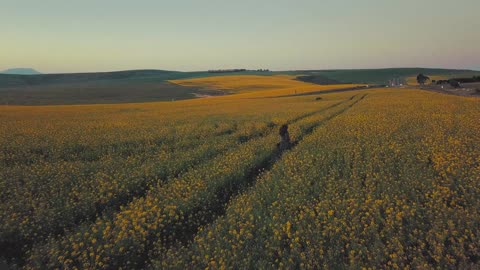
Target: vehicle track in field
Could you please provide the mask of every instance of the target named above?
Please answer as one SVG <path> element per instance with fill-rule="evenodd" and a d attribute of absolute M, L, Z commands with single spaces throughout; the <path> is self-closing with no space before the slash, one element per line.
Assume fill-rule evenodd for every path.
<path fill-rule="evenodd" d="M 196 222 L 192 222 L 189 224 L 201 224 L 198 226 L 184 226 L 177 229 L 171 233 L 182 236 L 170 242 L 162 242 L 160 246 L 164 248 L 160 252 L 164 252 L 169 248 L 176 245 L 189 245 L 193 240 L 198 231 L 199 227 L 214 223 L 216 219 L 224 215 L 227 208 L 228 203 L 237 196 L 241 194 L 256 182 L 257 178 L 267 171 L 271 170 L 275 163 L 279 161 L 285 152 L 295 148 L 298 144 L 302 142 L 305 137 L 313 133 L 315 129 L 325 124 L 334 118 L 344 113 L 366 97 L 368 93 L 354 100 L 359 95 L 355 95 L 348 99 L 338 103 L 334 104 L 315 113 L 310 113 L 306 116 L 299 117 L 294 121 L 290 121 L 286 124 L 293 124 L 305 118 L 324 111 L 328 110 L 349 102 L 353 100 L 349 105 L 331 114 L 307 128 L 305 132 L 295 141 L 290 149 L 282 150 L 278 149 L 275 151 L 259 165 L 250 169 L 246 177 L 236 182 L 235 186 L 224 187 L 216 192 L 216 198 L 219 198 L 216 204 L 211 206 L 210 213 L 214 214 L 207 217 L 204 216 L 196 218 L 201 219 Z M 144 257 L 146 263 L 139 268 L 147 266 L 150 261 L 148 256 Z M 192 216 L 197 216 L 190 213 L 184 213 L 184 220 Z"/>
<path fill-rule="evenodd" d="M 246 99 L 263 99 L 282 98 L 300 97 L 305 96 L 315 96 L 319 95 L 336 93 L 349 92 L 367 90 L 380 89 L 385 87 L 382 85 L 372 85 L 370 86 L 360 86 L 344 88 L 321 90 L 302 93 L 286 95 L 257 97 L 245 98 Z"/>
<path fill-rule="evenodd" d="M 230 149 L 223 149 L 219 151 L 196 163 L 191 167 L 187 170 L 178 171 L 172 175 L 168 175 L 163 183 L 167 183 L 174 179 L 181 177 L 181 175 L 200 166 L 221 155 L 228 151 Z M 245 144 L 255 139 L 265 137 L 272 132 L 276 132 L 276 129 L 281 125 L 275 125 L 273 126 L 262 129 L 257 133 L 252 135 L 245 139 L 240 140 L 237 137 L 237 141 L 240 143 L 235 147 L 239 147 L 239 145 Z M 320 113 L 338 106 L 348 101 L 341 101 L 321 109 L 301 115 L 297 117 L 286 122 L 286 124 L 292 124 L 314 115 Z M 109 207 L 117 210 L 122 206 L 127 204 L 134 198 L 143 197 L 148 191 L 150 187 L 146 186 L 139 191 L 124 199 L 121 203 L 117 205 L 113 205 L 109 204 Z M 103 210 L 100 210 L 106 207 L 106 205 L 99 205 L 95 214 L 97 216 L 103 214 Z"/>
<path fill-rule="evenodd" d="M 271 154 L 268 154 L 257 162 L 250 164 L 250 170 L 248 164 L 242 171 L 244 172 L 236 179 L 232 179 L 219 185 L 210 193 L 211 195 L 208 200 L 204 200 L 200 205 L 196 204 L 182 212 L 180 220 L 185 220 L 189 222 L 173 223 L 165 223 L 162 227 L 162 236 L 160 236 L 153 230 L 148 233 L 147 240 L 143 242 L 136 255 L 131 254 L 128 258 L 130 263 L 129 267 L 143 269 L 148 263 L 151 252 L 158 243 L 162 246 L 167 247 L 179 241 L 187 241 L 193 237 L 197 231 L 199 227 L 209 223 L 224 212 L 225 205 L 233 196 L 242 192 L 254 181 L 262 170 L 269 169 L 272 164 L 280 157 L 283 151 L 275 151 L 273 146 Z M 317 113 L 320 113 L 343 104 L 347 106 L 352 100 L 346 99 L 339 102 L 312 112 L 307 113 L 285 122 L 286 123 L 293 124 Z M 269 137 L 274 138 L 277 132 L 277 128 L 280 124 L 269 129 L 270 133 L 264 137 Z M 128 260 L 120 253 L 108 255 L 114 260 Z M 235 153 L 235 148 L 230 150 Z M 120 262 L 119 266 L 124 265 Z"/>
<path fill-rule="evenodd" d="M 73 223 L 67 226 L 62 226 L 46 232 L 53 235 L 58 238 L 64 236 L 65 232 L 82 224 L 86 224 L 94 222 L 97 217 L 104 215 L 111 216 L 115 214 L 121 207 L 126 205 L 131 202 L 134 198 L 142 198 L 148 191 L 150 187 L 146 184 L 133 193 L 120 195 L 105 203 L 100 203 L 95 205 L 96 210 L 88 215 L 84 215 L 76 217 Z M 5 241 L 0 241 L 0 255 L 9 258 L 13 258 L 21 263 L 25 258 L 25 252 L 35 244 L 41 243 L 44 241 L 32 241 L 28 239 L 22 239 L 17 235 L 12 235 L 11 239 L 17 239 L 14 241 L 8 241 L 6 238 Z M 187 170 L 177 172 L 167 177 L 164 183 L 168 182 L 179 177 L 183 174 L 198 167 L 216 157 L 225 153 L 229 149 L 223 149 L 196 163 Z M 293 124 L 313 115 L 323 112 L 341 105 L 350 100 L 343 100 L 326 107 L 303 114 L 287 121 L 286 124 Z M 267 136 L 273 132 L 277 132 L 279 125 L 274 125 L 263 129 L 248 138 L 238 141 L 240 145 L 247 143 L 255 139 Z M 228 131 L 213 135 L 220 136 L 228 135 Z M 254 172 L 250 172 L 248 177 L 253 177 Z M 267 162 L 260 167 L 267 167 Z"/>
<path fill-rule="evenodd" d="M 228 151 L 230 149 L 223 149 L 210 156 L 209 155 L 207 159 L 203 159 L 195 164 L 187 170 L 183 170 L 175 173 L 166 177 L 165 183 L 169 182 L 173 179 L 179 178 L 183 174 L 200 166 L 221 155 Z M 350 99 L 345 101 L 341 101 L 321 109 L 317 110 L 301 115 L 286 122 L 287 125 L 293 124 L 302 120 L 306 118 L 325 111 L 336 107 L 341 105 L 346 102 L 353 99 Z M 245 144 L 255 139 L 265 137 L 272 132 L 276 132 L 276 129 L 281 125 L 274 125 L 274 126 L 261 129 L 258 133 L 241 140 L 237 139 L 239 143 L 236 147 L 242 144 Z M 143 197 L 148 192 L 149 188 L 147 185 L 138 192 L 121 201 L 124 203 L 116 205 L 110 205 L 110 207 L 113 207 L 118 210 L 122 206 L 128 204 L 131 200 L 133 198 Z M 102 208 L 106 206 L 100 205 L 95 215 L 96 216 L 103 214 Z M 351 97 L 354 98 L 356 95 Z"/>

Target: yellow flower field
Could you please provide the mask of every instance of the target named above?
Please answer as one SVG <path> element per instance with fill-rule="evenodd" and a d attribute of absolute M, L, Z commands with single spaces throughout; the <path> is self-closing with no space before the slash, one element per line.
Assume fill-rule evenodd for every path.
<path fill-rule="evenodd" d="M 230 95 L 183 101 L 130 104 L 60 106 L 0 106 L 0 255 L 13 267 L 27 269 L 374 269 L 430 269 L 434 268 L 474 269 L 480 267 L 480 99 L 453 96 L 411 89 L 375 89 L 302 96 L 276 97 L 309 92 L 354 87 L 350 85 L 323 86 L 300 82 L 289 76 L 220 76 L 216 77 L 172 81 L 177 84 L 227 91 Z M 292 145 L 288 150 L 278 148 L 280 126 L 288 124 Z"/>

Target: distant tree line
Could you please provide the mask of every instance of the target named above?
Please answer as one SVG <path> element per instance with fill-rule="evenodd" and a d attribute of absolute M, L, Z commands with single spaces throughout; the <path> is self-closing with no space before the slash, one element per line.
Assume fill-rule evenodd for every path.
<path fill-rule="evenodd" d="M 433 81 L 431 82 L 438 84 L 436 85 L 448 84 L 453 87 L 455 88 L 459 88 L 461 86 L 459 81 L 458 81 L 454 79 L 450 79 L 446 80 L 441 80 Z"/>
<path fill-rule="evenodd" d="M 471 83 L 480 82 L 480 76 L 474 76 L 470 78 L 455 78 L 449 80 L 454 80 L 460 83 Z"/>
<path fill-rule="evenodd" d="M 246 70 L 248 69 L 220 69 L 216 70 L 208 70 L 209 73 L 225 73 L 242 72 L 250 71 L 265 72 L 269 72 L 269 70 L 267 69 L 248 70 Z"/>
<path fill-rule="evenodd" d="M 455 88 L 459 88 L 461 83 L 471 83 L 480 82 L 480 76 L 474 76 L 470 78 L 455 78 L 446 80 L 442 80 L 432 81 L 438 85 L 444 84 L 448 84 L 451 86 Z"/>
<path fill-rule="evenodd" d="M 456 88 L 460 88 L 462 83 L 471 83 L 480 82 L 480 76 L 474 76 L 470 78 L 455 78 L 444 80 L 431 80 L 431 82 L 436 84 L 439 85 L 444 84 L 448 84 L 453 87 Z M 423 85 L 430 79 L 429 77 L 424 75 L 425 74 L 418 74 L 416 79 L 417 79 L 418 84 Z"/>
<path fill-rule="evenodd" d="M 209 73 L 222 73 L 239 72 L 244 72 L 248 70 L 245 69 L 220 69 L 216 70 L 208 70 Z"/>

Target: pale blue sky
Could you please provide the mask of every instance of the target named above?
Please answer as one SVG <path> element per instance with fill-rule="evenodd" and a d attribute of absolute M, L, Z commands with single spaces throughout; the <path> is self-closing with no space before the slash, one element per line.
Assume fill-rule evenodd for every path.
<path fill-rule="evenodd" d="M 15 67 L 32 67 L 44 72 L 100 71 L 147 68 L 177 70 L 200 70 L 220 68 L 269 68 L 273 70 L 304 69 L 402 67 L 411 66 L 459 68 L 480 67 L 480 0 L 299 0 L 295 1 L 277 0 L 212 0 L 208 1 L 196 0 L 155 1 L 151 0 L 0 0 L 0 70 Z"/>

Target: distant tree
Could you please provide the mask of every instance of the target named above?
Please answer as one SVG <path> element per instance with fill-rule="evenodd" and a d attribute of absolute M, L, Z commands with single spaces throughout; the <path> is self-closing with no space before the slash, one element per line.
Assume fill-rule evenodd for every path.
<path fill-rule="evenodd" d="M 424 85 L 426 81 L 430 80 L 430 78 L 421 73 L 421 75 L 420 73 L 417 77 L 417 80 L 418 84 L 423 85 Z"/>

